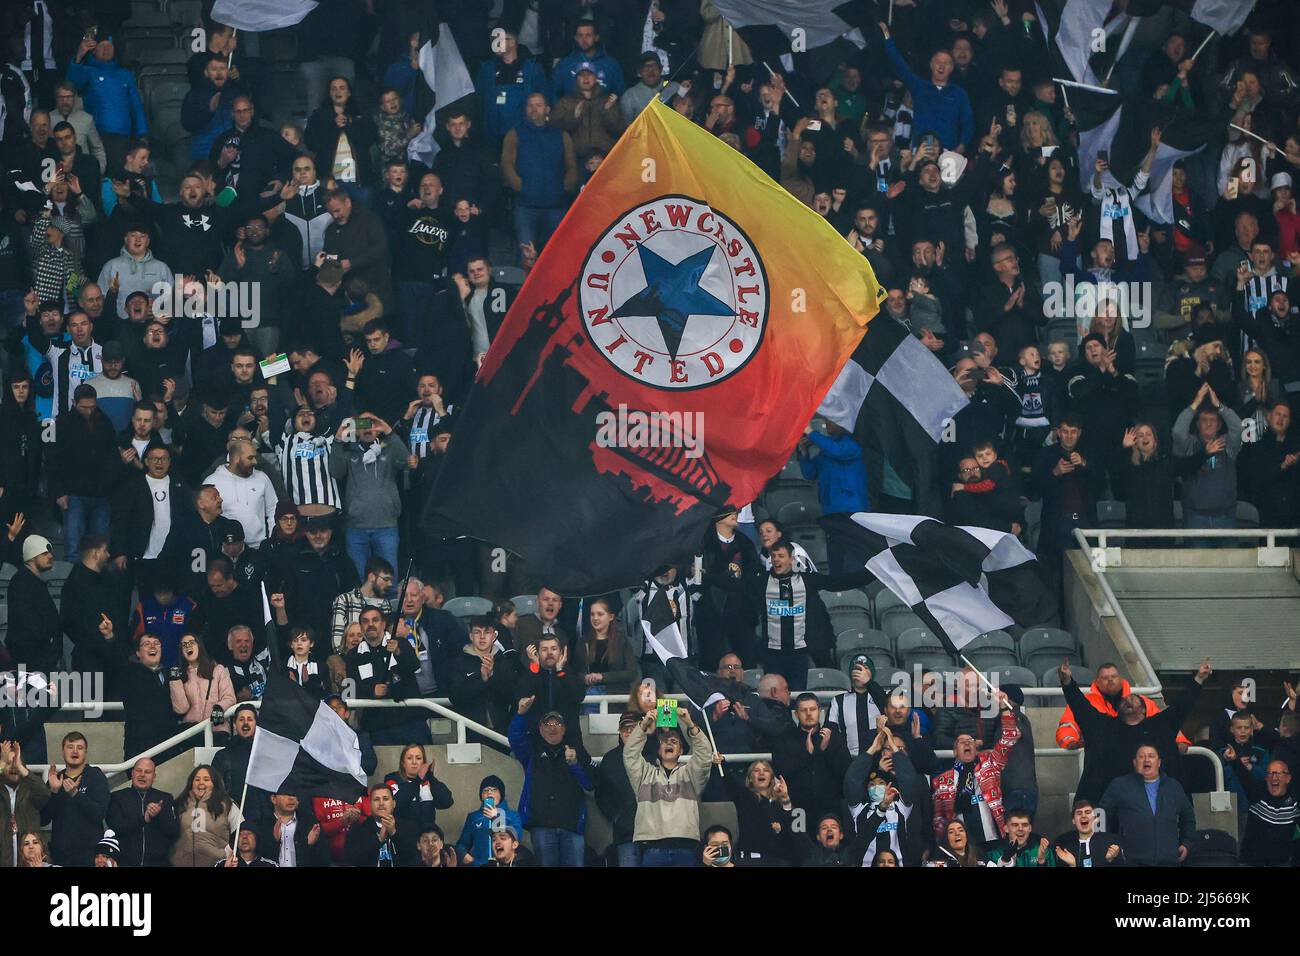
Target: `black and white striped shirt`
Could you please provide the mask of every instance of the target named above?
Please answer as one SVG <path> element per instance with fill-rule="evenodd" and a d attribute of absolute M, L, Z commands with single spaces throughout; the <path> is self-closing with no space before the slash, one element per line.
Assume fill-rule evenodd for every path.
<path fill-rule="evenodd" d="M 765 590 L 765 607 L 767 648 L 777 651 L 801 651 L 806 649 L 808 610 L 808 591 L 802 575 L 795 573 L 784 577 L 769 574 Z"/>
<path fill-rule="evenodd" d="M 428 455 L 432 430 L 441 422 L 443 416 L 439 415 L 431 405 L 430 407 L 419 407 L 411 420 L 409 438 L 407 443 L 412 455 L 423 461 Z M 446 413 L 449 417 L 453 412 L 453 406 L 446 406 Z"/>
<path fill-rule="evenodd" d="M 341 497 L 338 485 L 328 469 L 333 436 L 317 436 L 302 431 L 283 437 L 277 449 L 277 455 L 287 491 L 296 505 L 324 505 L 336 508 L 341 507 Z"/>

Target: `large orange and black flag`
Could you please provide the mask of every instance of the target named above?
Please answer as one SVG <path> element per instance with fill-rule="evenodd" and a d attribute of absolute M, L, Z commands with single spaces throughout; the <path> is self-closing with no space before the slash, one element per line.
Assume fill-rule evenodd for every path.
<path fill-rule="evenodd" d="M 661 565 L 687 561 L 718 511 L 749 504 L 787 460 L 819 403 L 856 347 L 884 295 L 867 263 L 828 223 L 725 143 L 656 101 L 630 126 L 581 193 L 544 249 L 488 352 L 455 432 L 423 523 L 432 534 L 470 536 L 505 548 L 527 560 L 530 573 L 566 595 L 589 595 L 636 584 Z"/>

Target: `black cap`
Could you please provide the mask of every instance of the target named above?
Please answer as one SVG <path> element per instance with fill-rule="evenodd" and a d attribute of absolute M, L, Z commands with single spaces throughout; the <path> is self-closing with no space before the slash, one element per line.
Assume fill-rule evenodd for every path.
<path fill-rule="evenodd" d="M 222 544 L 244 543 L 245 539 L 245 535 L 244 530 L 241 524 L 234 521 L 222 537 Z"/>
<path fill-rule="evenodd" d="M 103 344 L 101 352 L 101 361 L 124 361 L 125 355 L 122 344 L 116 340 L 111 340 Z"/>

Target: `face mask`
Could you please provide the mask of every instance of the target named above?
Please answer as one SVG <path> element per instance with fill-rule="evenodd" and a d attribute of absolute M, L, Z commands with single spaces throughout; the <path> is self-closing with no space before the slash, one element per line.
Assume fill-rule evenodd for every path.
<path fill-rule="evenodd" d="M 879 804 L 883 799 L 887 789 L 882 785 L 873 785 L 868 788 L 868 792 L 869 802 L 873 804 Z"/>

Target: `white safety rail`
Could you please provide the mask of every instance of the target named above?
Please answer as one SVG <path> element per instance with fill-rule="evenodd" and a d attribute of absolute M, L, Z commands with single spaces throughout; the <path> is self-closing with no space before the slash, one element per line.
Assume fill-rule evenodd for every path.
<path fill-rule="evenodd" d="M 1300 529 L 1181 529 L 1075 529 L 1074 536 L 1077 544 L 1090 558 L 1091 567 L 1108 606 L 1101 609 L 1101 617 L 1114 616 L 1152 682 L 1152 687 L 1133 687 L 1132 692 L 1150 696 L 1159 696 L 1162 691 L 1155 669 L 1148 658 L 1106 576 L 1106 571 L 1111 562 L 1108 550 L 1111 541 L 1180 538 L 1208 538 L 1264 541 L 1263 547 L 1258 548 L 1261 566 L 1273 566 L 1282 560 L 1279 555 L 1285 553 L 1286 549 L 1279 549 L 1276 543 L 1278 537 L 1300 537 Z M 1098 543 L 1094 546 L 1090 540 L 1095 538 Z"/>
<path fill-rule="evenodd" d="M 447 699 L 411 698 L 403 701 L 355 700 L 348 702 L 349 709 L 368 709 L 420 707 L 457 725 L 457 743 L 465 744 L 468 730 L 503 746 L 510 746 L 507 737 L 450 709 Z M 192 724 L 164 741 L 124 762 L 108 764 L 94 764 L 107 775 L 127 772 L 140 758 L 153 757 L 202 734 L 204 747 L 214 747 L 211 718 Z M 1190 746 L 1187 755 L 1208 758 L 1214 766 L 1216 793 L 1225 791 L 1224 769 L 1220 756 L 1206 747 Z M 749 753 L 731 754 L 723 753 L 723 761 L 729 763 L 749 763 L 758 759 L 772 760 L 772 753 Z M 1075 754 L 1082 766 L 1084 749 L 1068 750 L 1061 748 L 1035 748 L 1035 757 L 1053 757 Z M 601 713 L 607 713 L 607 705 L 612 702 L 626 706 L 628 695 L 594 695 L 584 699 L 588 703 L 601 703 Z M 226 711 L 227 718 L 245 704 L 260 708 L 260 701 L 240 702 Z M 59 709 L 73 712 L 85 709 L 86 705 L 78 703 L 67 703 Z M 48 770 L 49 764 L 31 764 L 29 770 L 43 774 Z M 99 706 L 106 710 L 121 710 L 121 702 L 108 702 Z M 822 701 L 836 697 L 836 692 L 815 692 Z M 936 756 L 946 758 L 954 757 L 952 750 L 936 750 Z M 599 763 L 601 757 L 593 757 L 594 762 Z"/>

